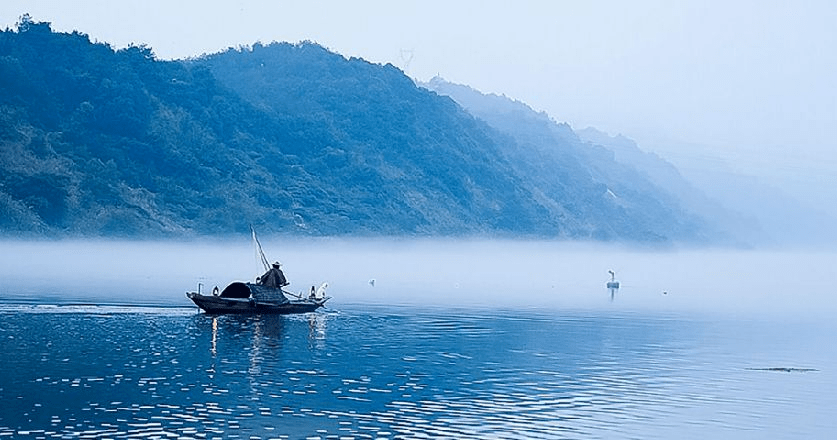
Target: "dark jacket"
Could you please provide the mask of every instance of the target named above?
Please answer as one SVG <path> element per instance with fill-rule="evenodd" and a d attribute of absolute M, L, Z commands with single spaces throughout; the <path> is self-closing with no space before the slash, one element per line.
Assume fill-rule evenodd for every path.
<path fill-rule="evenodd" d="M 282 270 L 276 267 L 273 267 L 260 277 L 259 284 L 269 287 L 278 288 L 282 287 L 289 284 L 282 271 Z"/>

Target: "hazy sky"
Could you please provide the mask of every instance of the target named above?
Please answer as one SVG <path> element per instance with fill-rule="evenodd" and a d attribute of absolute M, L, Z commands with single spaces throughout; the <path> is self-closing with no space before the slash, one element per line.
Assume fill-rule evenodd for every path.
<path fill-rule="evenodd" d="M 809 181 L 834 184 L 837 159 L 837 1 L 725 1 L 713 0 L 683 1 L 474 1 L 302 1 L 254 0 L 222 1 L 3 0 L 0 4 L 0 27 L 12 27 L 22 13 L 29 12 L 35 20 L 52 22 L 54 30 L 78 30 L 120 48 L 130 43 L 147 43 L 161 59 L 188 57 L 255 42 L 314 40 L 341 54 L 399 66 L 416 79 L 427 80 L 437 74 L 451 81 L 518 99 L 580 129 L 591 125 L 613 134 L 622 133 L 637 140 L 647 149 L 672 152 L 688 143 L 702 146 L 679 154 L 718 154 L 731 159 L 744 170 L 804 176 Z"/>

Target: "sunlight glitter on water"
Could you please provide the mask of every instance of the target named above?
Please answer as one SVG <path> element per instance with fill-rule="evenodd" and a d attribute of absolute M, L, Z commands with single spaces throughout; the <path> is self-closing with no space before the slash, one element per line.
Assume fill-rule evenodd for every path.
<path fill-rule="evenodd" d="M 757 433 L 759 438 L 820 437 L 828 430 L 836 380 L 828 367 L 835 358 L 834 348 L 813 336 L 819 329 L 784 327 L 779 332 L 773 322 L 704 321 L 680 316 L 607 313 L 551 313 L 504 310 L 501 317 L 486 311 L 347 306 L 338 312 L 291 316 L 213 316 L 180 310 L 82 309 L 52 313 L 38 307 L 0 309 L 0 345 L 8 373 L 0 382 L 0 399 L 15 403 L 0 410 L 0 436 L 56 438 L 68 437 L 91 438 L 548 438 L 742 438 Z M 818 370 L 794 374 L 747 370 L 754 366 L 792 364 Z"/>

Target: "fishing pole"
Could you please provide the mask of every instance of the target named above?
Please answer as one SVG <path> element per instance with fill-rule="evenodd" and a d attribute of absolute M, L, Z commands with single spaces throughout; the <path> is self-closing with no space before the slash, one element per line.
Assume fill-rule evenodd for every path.
<path fill-rule="evenodd" d="M 252 225 L 249 225 L 256 249 L 257 255 L 260 259 L 265 271 L 270 270 L 270 265 L 267 260 L 264 253 L 261 245 L 257 237 L 255 230 Z"/>

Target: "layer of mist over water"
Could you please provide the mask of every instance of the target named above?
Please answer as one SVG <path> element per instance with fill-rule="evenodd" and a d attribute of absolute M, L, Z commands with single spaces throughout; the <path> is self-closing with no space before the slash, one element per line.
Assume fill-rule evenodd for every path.
<path fill-rule="evenodd" d="M 830 316 L 837 310 L 837 301 L 830 288 L 836 254 L 831 252 L 706 250 L 654 251 L 549 242 L 480 241 L 375 241 L 371 242 L 328 240 L 294 241 L 264 240 L 263 246 L 270 261 L 281 260 L 292 291 L 303 291 L 327 281 L 333 305 L 348 303 L 407 304 L 496 307 L 673 311 L 755 315 L 764 314 L 805 317 L 809 315 Z M 249 242 L 193 243 L 104 242 L 9 242 L 0 243 L 0 289 L 3 301 L 68 302 L 162 305 L 171 306 L 192 304 L 182 295 L 202 282 L 203 288 L 224 287 L 233 280 L 252 280 L 263 271 Z M 608 270 L 614 270 L 622 286 L 612 299 L 604 287 L 609 278 Z"/>
<path fill-rule="evenodd" d="M 833 434 L 833 411 L 837 406 L 837 349 L 833 343 L 835 302 L 829 288 L 833 254 L 731 251 L 650 251 L 544 242 L 380 242 L 263 240 L 269 259 L 282 261 L 294 292 L 328 281 L 333 298 L 325 311 L 296 316 L 211 316 L 198 311 L 183 292 L 255 277 L 261 272 L 250 243 L 4 242 L 0 254 L 0 349 L 5 373 L 0 379 L 0 438 L 378 438 L 545 438 L 669 439 L 826 438 Z M 609 270 L 615 270 L 622 288 L 612 293 L 605 289 Z"/>

